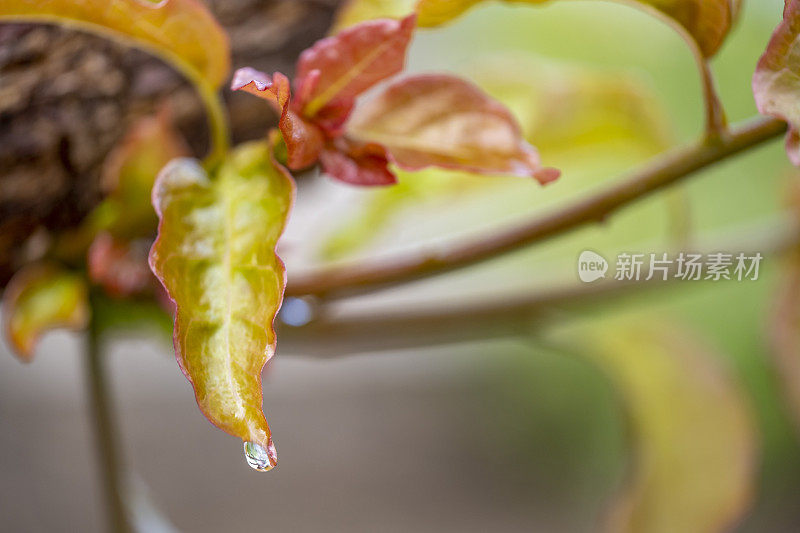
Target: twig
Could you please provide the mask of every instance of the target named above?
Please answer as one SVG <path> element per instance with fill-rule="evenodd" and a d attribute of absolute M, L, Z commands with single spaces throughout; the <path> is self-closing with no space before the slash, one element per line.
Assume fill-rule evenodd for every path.
<path fill-rule="evenodd" d="M 125 503 L 117 434 L 113 420 L 111 400 L 108 389 L 104 358 L 96 320 L 93 316 L 87 333 L 86 362 L 86 373 L 89 390 L 99 464 L 101 470 L 109 533 L 131 533 L 133 530 L 130 525 Z"/>
<path fill-rule="evenodd" d="M 443 306 L 425 309 L 420 306 L 405 307 L 405 311 L 354 313 L 347 314 L 332 312 L 324 308 L 318 317 L 303 327 L 279 326 L 280 352 L 324 358 L 340 357 L 349 355 L 407 349 L 529 335 L 538 324 L 550 317 L 562 317 L 564 311 L 597 303 L 606 303 L 610 300 L 646 289 L 674 287 L 681 282 L 656 279 L 649 281 L 607 281 L 590 284 L 571 283 L 566 285 L 488 301 L 484 299 L 465 302 L 449 302 Z M 761 252 L 764 256 L 781 254 L 796 249 L 800 244 L 800 227 L 795 221 L 781 217 L 776 220 L 737 230 L 737 242 L 721 242 L 715 237 L 702 247 L 691 251 L 705 254 L 723 251 L 750 253 Z"/>
<path fill-rule="evenodd" d="M 590 223 L 602 221 L 619 209 L 641 199 L 702 169 L 783 134 L 787 130 L 784 123 L 774 119 L 757 118 L 739 127 L 716 143 L 701 142 L 659 158 L 650 165 L 613 185 L 546 215 L 538 216 L 509 229 L 452 244 L 350 266 L 337 267 L 291 278 L 286 292 L 288 296 L 314 295 L 327 298 L 348 296 L 440 274 L 498 257 L 526 246 L 543 241 Z"/>

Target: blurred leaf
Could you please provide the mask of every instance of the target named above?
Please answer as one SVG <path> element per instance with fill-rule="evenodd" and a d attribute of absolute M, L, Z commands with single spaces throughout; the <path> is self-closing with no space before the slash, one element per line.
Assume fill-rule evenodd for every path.
<path fill-rule="evenodd" d="M 337 32 L 342 30 L 367 21 L 384 18 L 388 18 L 399 19 L 405 17 L 414 12 L 414 8 L 418 0 L 347 0 L 338 11 L 332 32 Z"/>
<path fill-rule="evenodd" d="M 317 161 L 324 142 L 323 135 L 319 128 L 305 120 L 291 105 L 291 87 L 289 79 L 283 74 L 279 72 L 271 75 L 249 68 L 241 68 L 235 74 L 231 89 L 235 91 L 242 90 L 268 101 L 280 115 L 279 126 L 287 151 L 287 163 L 290 169 L 298 170 L 308 167 Z"/>
<path fill-rule="evenodd" d="M 784 394 L 794 421 L 796 430 L 800 432 L 800 247 L 787 254 L 786 264 L 774 298 L 775 302 L 770 320 L 769 329 L 773 360 L 781 381 Z M 797 175 L 793 175 L 787 195 L 789 208 L 795 219 L 795 223 L 800 226 L 800 180 Z"/>
<path fill-rule="evenodd" d="M 155 281 L 148 265 L 148 251 L 151 243 L 147 240 L 143 239 L 130 242 L 116 239 L 109 233 L 101 233 L 96 237 L 89 250 L 87 258 L 88 273 L 91 281 L 102 286 L 109 295 L 119 298 L 128 297 L 152 291 Z"/>
<path fill-rule="evenodd" d="M 681 330 L 662 323 L 648 325 L 632 323 L 604 325 L 589 337 L 592 357 L 608 374 L 625 404 L 629 416 L 634 450 L 632 471 L 627 484 L 609 514 L 609 530 L 614 532 L 667 533 L 682 531 L 697 533 L 727 531 L 742 517 L 750 501 L 754 485 L 756 442 L 751 414 L 738 385 L 721 363 L 719 356 Z"/>
<path fill-rule="evenodd" d="M 770 333 L 773 356 L 787 400 L 788 406 L 793 416 L 796 427 L 800 431 L 800 251 L 796 251 L 789 259 L 783 278 L 776 295 L 776 301 L 770 324 Z"/>
<path fill-rule="evenodd" d="M 61 0 L 0 0 L 0 20 L 43 22 L 53 22 L 65 25 L 72 25 L 103 35 L 109 35 L 126 40 L 163 58 L 176 66 L 194 80 L 203 80 L 213 87 L 220 87 L 228 77 L 230 52 L 227 34 L 200 0 L 163 0 L 159 2 L 144 0 L 83 0 L 79 1 Z"/>
<path fill-rule="evenodd" d="M 689 36 L 696 44 L 705 57 L 712 57 L 720 48 L 740 11 L 741 0 L 632 0 L 632 5 L 638 5 L 646 10 L 659 12 Z M 415 0 L 349 0 L 339 11 L 334 28 L 338 30 L 366 21 L 379 18 L 399 18 L 415 12 Z M 449 22 L 485 0 L 420 0 L 416 8 L 418 16 L 418 25 L 422 27 L 435 27 Z M 511 4 L 545 4 L 555 0 L 502 0 Z"/>
<path fill-rule="evenodd" d="M 119 146 L 107 157 L 103 177 L 103 187 L 109 194 L 90 216 L 88 221 L 93 233 L 108 229 L 115 237 L 127 239 L 152 235 L 157 227 L 157 219 L 151 203 L 151 191 L 157 175 L 170 160 L 189 155 L 189 150 L 180 134 L 174 128 L 170 114 L 164 109 L 158 115 L 145 117 L 135 123 Z"/>
<path fill-rule="evenodd" d="M 175 160 L 160 175 L 154 190 L 154 204 L 160 217 L 159 236 L 151 251 L 150 264 L 177 306 L 174 345 L 179 364 L 194 387 L 198 404 L 208 419 L 224 431 L 270 450 L 271 434 L 262 410 L 261 370 L 275 351 L 276 338 L 272 324 L 281 304 L 285 283 L 285 269 L 274 250 L 282 233 L 294 196 L 294 184 L 289 174 L 272 159 L 271 148 L 265 143 L 243 145 L 231 154 L 211 180 L 196 160 Z"/>
<path fill-rule="evenodd" d="M 712 57 L 720 48 L 732 26 L 735 8 L 731 0 L 635 0 L 632 5 L 638 5 L 649 11 L 656 11 L 673 22 L 694 41 L 704 57 Z M 448 22 L 461 15 L 473 6 L 482 2 L 482 0 L 420 0 L 417 8 L 419 26 L 434 27 Z M 504 0 L 509 3 L 546 4 L 554 0 Z"/>
<path fill-rule="evenodd" d="M 348 127 L 348 135 L 362 142 L 377 143 L 386 147 L 392 161 L 405 170 L 418 170 L 431 166 L 486 174 L 509 175 L 535 178 L 544 184 L 558 178 L 558 171 L 541 168 L 537 152 L 523 140 L 519 126 L 509 111 L 474 85 L 461 79 L 446 75 L 420 75 L 395 82 L 373 99 L 358 107 L 351 118 Z"/>
<path fill-rule="evenodd" d="M 795 166 L 800 166 L 800 64 L 796 59 L 800 51 L 800 0 L 786 0 L 783 20 L 775 32 L 758 64 L 753 80 L 753 88 L 757 106 L 761 114 L 773 116 L 788 122 L 790 126 L 786 141 L 786 148 L 789 158 Z"/>
<path fill-rule="evenodd" d="M 298 104 L 306 117 L 313 117 L 330 105 L 346 105 L 359 95 L 377 83 L 398 73 L 403 69 L 407 48 L 411 40 L 415 24 L 415 16 L 409 16 L 400 21 L 382 20 L 367 22 L 320 41 L 302 53 L 297 65 L 297 82 L 301 88 Z"/>
<path fill-rule="evenodd" d="M 36 344 L 41 336 L 51 330 L 62 328 L 79 329 L 85 328 L 88 322 L 90 312 L 87 299 L 87 289 L 83 278 L 76 274 L 65 271 L 53 265 L 36 264 L 25 267 L 16 273 L 6 288 L 3 297 L 3 317 L 5 336 L 15 354 L 24 362 L 32 361 Z"/>
<path fill-rule="evenodd" d="M 648 157 L 659 154 L 674 143 L 672 128 L 662 104 L 651 87 L 639 78 L 624 71 L 603 71 L 552 63 L 530 57 L 505 56 L 484 59 L 472 69 L 472 76 L 481 87 L 511 110 L 520 123 L 526 139 L 535 142 L 537 147 L 549 159 L 567 159 L 571 161 L 582 153 L 587 159 L 611 152 Z"/>

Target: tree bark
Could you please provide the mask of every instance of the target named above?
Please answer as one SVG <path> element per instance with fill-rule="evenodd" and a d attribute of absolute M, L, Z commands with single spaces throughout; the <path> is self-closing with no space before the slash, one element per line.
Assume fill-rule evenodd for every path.
<path fill-rule="evenodd" d="M 4 285 L 17 268 L 37 255 L 54 233 L 77 225 L 101 198 L 100 175 L 105 158 L 135 120 L 167 103 L 194 152 L 202 157 L 208 144 L 204 110 L 190 85 L 163 62 L 147 54 L 95 36 L 51 26 L 24 24 L 0 24 L 0 285 Z M 234 68 L 248 65 L 267 71 L 279 70 L 290 75 L 298 54 L 326 33 L 339 0 L 208 0 L 208 4 L 231 36 Z M 275 123 L 275 116 L 263 102 L 225 90 L 235 142 L 259 138 Z"/>

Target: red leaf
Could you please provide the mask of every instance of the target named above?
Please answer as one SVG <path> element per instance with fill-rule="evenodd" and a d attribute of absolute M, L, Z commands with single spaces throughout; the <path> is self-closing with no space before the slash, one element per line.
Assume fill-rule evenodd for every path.
<path fill-rule="evenodd" d="M 244 91 L 264 99 L 271 103 L 278 113 L 282 113 L 288 104 L 292 96 L 291 86 L 287 77 L 279 72 L 277 72 L 271 76 L 270 75 L 250 67 L 247 67 L 238 69 L 233 76 L 233 81 L 231 84 L 231 90 L 236 91 Z"/>
<path fill-rule="evenodd" d="M 276 73 L 271 76 L 267 74 L 248 67 L 237 70 L 231 88 L 235 91 L 241 90 L 267 100 L 280 115 L 279 126 L 287 147 L 288 156 L 287 165 L 294 170 L 298 170 L 311 166 L 317 161 L 324 142 L 323 135 L 319 128 L 305 120 L 292 109 L 290 83 L 287 77 L 281 73 Z"/>
<path fill-rule="evenodd" d="M 381 146 L 374 143 L 359 144 L 340 139 L 336 145 L 323 150 L 320 160 L 324 171 L 340 181 L 354 185 L 367 186 L 377 186 L 390 185 L 397 182 L 396 176 L 388 168 L 389 161 L 385 149 Z"/>
<path fill-rule="evenodd" d="M 296 102 L 306 117 L 314 117 L 328 106 L 345 107 L 351 105 L 354 98 L 379 82 L 400 72 L 403 68 L 407 49 L 413 33 L 416 16 L 412 15 L 402 20 L 381 19 L 360 24 L 338 34 L 320 41 L 302 53 L 298 63 L 297 72 L 300 99 Z"/>
<path fill-rule="evenodd" d="M 524 141 L 520 128 L 509 111 L 473 84 L 448 75 L 424 75 L 401 80 L 390 86 L 376 98 L 359 107 L 355 112 L 348 126 L 348 135 L 363 142 L 373 142 L 385 146 L 393 161 L 404 169 L 417 170 L 431 166 L 488 174 L 502 174 L 536 178 L 543 184 L 553 181 L 559 174 L 558 170 L 541 168 L 537 151 Z"/>

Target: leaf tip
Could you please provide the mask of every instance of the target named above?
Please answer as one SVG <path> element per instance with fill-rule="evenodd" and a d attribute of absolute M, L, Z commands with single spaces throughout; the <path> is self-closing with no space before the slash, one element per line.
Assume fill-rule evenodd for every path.
<path fill-rule="evenodd" d="M 261 472 L 267 472 L 273 469 L 277 466 L 277 452 L 271 435 L 267 440 L 266 447 L 255 442 L 249 441 L 244 442 L 243 447 L 245 458 L 249 466 L 254 470 Z"/>
<path fill-rule="evenodd" d="M 561 176 L 561 171 L 555 168 L 549 167 L 545 167 L 538 170 L 534 172 L 534 177 L 540 184 L 544 186 L 554 182 L 558 180 Z"/>

